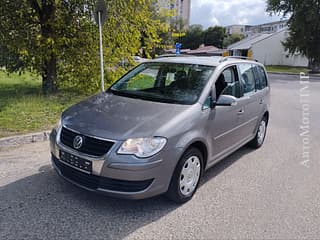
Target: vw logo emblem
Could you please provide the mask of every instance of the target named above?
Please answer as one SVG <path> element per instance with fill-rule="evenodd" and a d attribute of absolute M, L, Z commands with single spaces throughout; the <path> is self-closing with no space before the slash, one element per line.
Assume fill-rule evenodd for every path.
<path fill-rule="evenodd" d="M 75 137 L 73 143 L 73 147 L 76 149 L 80 149 L 82 147 L 83 143 L 83 137 L 82 137 L 78 135 L 78 136 Z"/>

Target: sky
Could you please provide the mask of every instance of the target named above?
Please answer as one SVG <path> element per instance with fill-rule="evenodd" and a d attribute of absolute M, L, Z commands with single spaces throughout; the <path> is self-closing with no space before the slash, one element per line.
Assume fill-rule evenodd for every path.
<path fill-rule="evenodd" d="M 201 24 L 205 28 L 217 25 L 224 26 L 236 24 L 244 24 L 253 25 L 276 21 L 280 20 L 282 18 L 279 16 L 270 16 L 266 11 L 267 3 L 266 5 L 266 0 L 191 0 L 191 24 Z"/>

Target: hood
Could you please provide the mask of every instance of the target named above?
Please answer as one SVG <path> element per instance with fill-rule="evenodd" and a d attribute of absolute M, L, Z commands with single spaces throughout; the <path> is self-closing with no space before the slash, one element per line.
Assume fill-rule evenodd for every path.
<path fill-rule="evenodd" d="M 104 138 L 116 140 L 124 140 L 128 138 L 149 137 L 154 136 L 154 133 L 164 125 L 178 115 L 187 110 L 191 106 L 162 103 L 117 96 L 107 92 L 94 96 L 71 107 L 64 112 L 62 116 L 64 126 L 65 126 L 82 133 Z"/>

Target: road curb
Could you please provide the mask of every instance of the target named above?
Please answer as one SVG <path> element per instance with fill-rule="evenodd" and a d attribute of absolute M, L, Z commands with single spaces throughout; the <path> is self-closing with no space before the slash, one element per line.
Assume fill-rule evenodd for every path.
<path fill-rule="evenodd" d="M 50 131 L 48 130 L 49 131 L 44 131 L 36 133 L 27 134 L 23 135 L 18 135 L 10 137 L 0 138 L 0 148 L 4 148 L 18 146 L 24 144 L 33 143 L 37 142 L 48 141 L 49 139 Z"/>
<path fill-rule="evenodd" d="M 299 76 L 301 75 L 297 73 L 293 73 L 279 72 L 273 72 L 267 71 L 268 74 L 283 75 L 288 75 Z M 307 77 L 308 76 L 314 78 L 319 78 L 320 80 L 320 75 L 316 74 L 311 74 L 305 73 Z"/>

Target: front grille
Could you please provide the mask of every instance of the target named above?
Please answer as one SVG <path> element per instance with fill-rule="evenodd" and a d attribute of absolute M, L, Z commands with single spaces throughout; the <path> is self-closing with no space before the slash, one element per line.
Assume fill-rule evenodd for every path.
<path fill-rule="evenodd" d="M 95 175 L 87 174 L 66 165 L 62 163 L 56 158 L 52 156 L 53 161 L 58 169 L 59 169 L 62 175 L 68 179 L 72 180 L 72 181 L 81 185 L 87 188 L 95 190 L 99 188 L 107 190 L 122 192 L 137 192 L 142 191 L 146 189 L 150 186 L 154 179 L 142 181 L 129 181 L 113 179 L 104 177 L 100 177 Z"/>
<path fill-rule="evenodd" d="M 115 143 L 106 140 L 102 140 L 91 137 L 85 135 L 79 134 L 78 133 L 63 127 L 61 131 L 60 141 L 65 145 L 77 151 L 90 155 L 99 157 L 105 155 L 110 149 L 113 145 Z M 76 136 L 80 136 L 82 137 L 84 141 L 80 149 L 75 149 L 73 145 L 73 141 Z"/>

